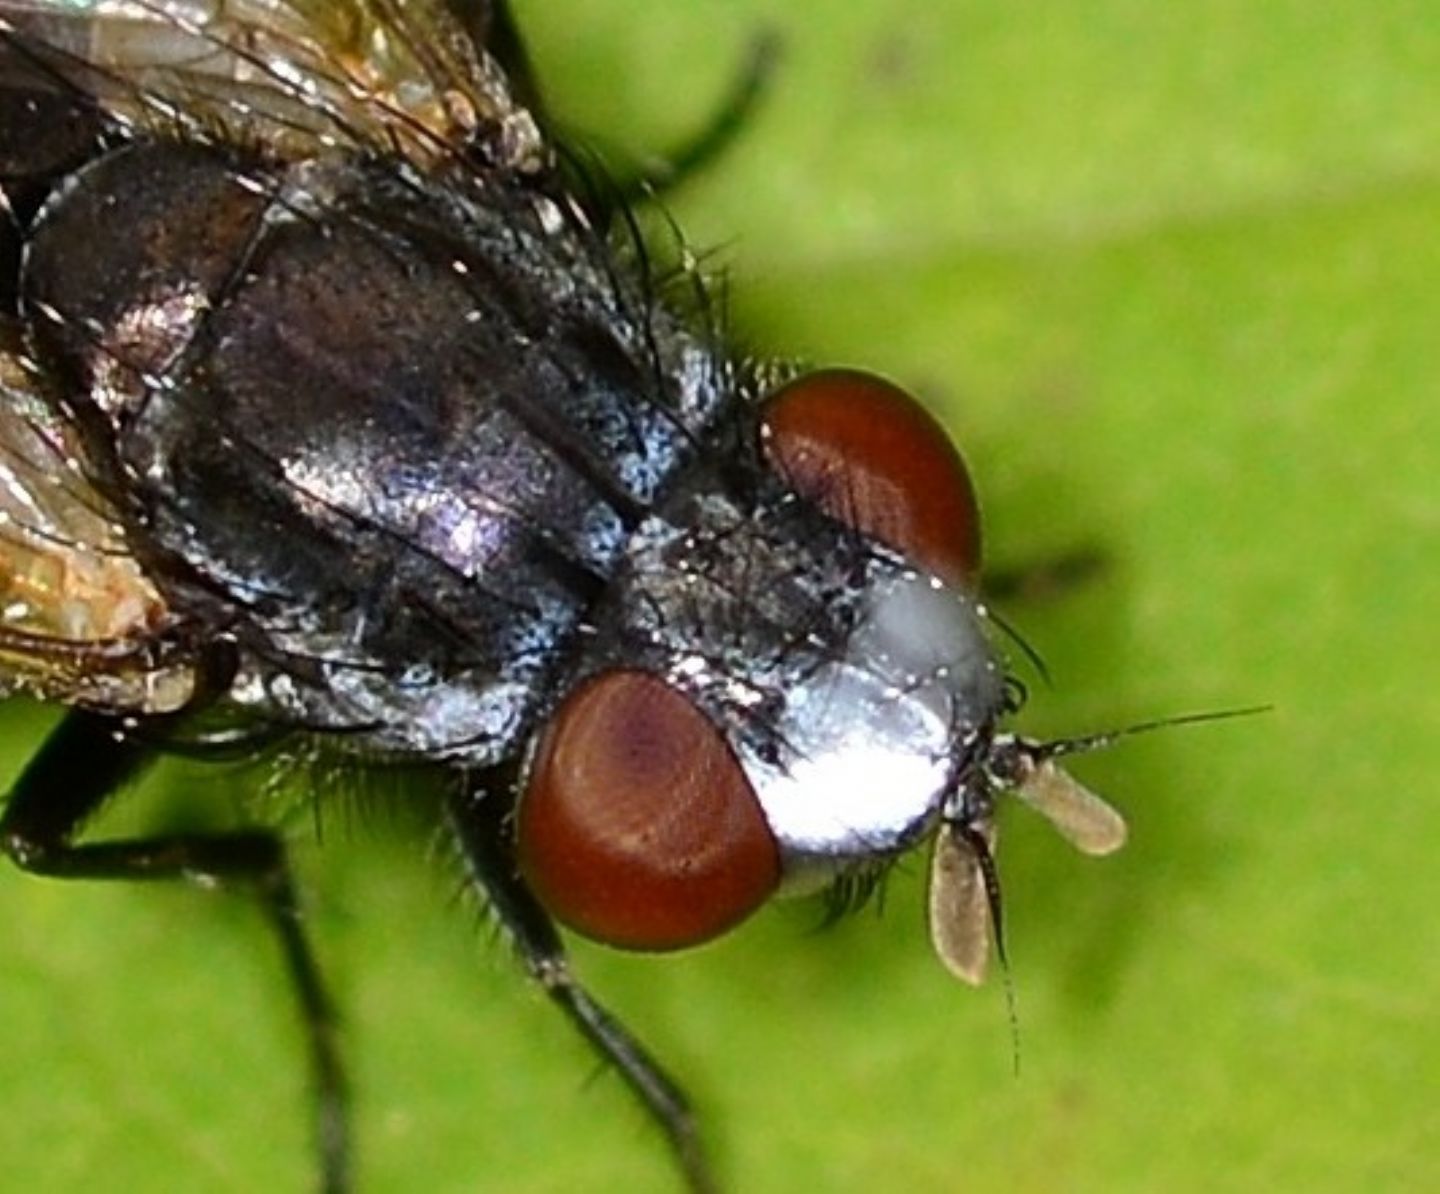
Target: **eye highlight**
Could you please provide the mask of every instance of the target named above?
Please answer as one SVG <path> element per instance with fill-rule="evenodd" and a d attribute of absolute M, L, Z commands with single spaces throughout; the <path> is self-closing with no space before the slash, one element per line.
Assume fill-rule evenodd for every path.
<path fill-rule="evenodd" d="M 641 671 L 616 669 L 591 678 L 564 699 L 540 741 L 518 809 L 517 849 L 522 872 L 548 910 L 577 931 L 610 945 L 639 950 L 670 950 L 699 944 L 728 930 L 771 896 L 780 879 L 780 852 L 741 766 L 718 731 L 694 704 L 659 678 Z"/>
<path fill-rule="evenodd" d="M 981 528 L 977 498 L 965 464 L 943 428 L 910 394 L 878 376 L 857 370 L 830 369 L 811 372 L 780 388 L 768 399 L 761 416 L 761 443 L 767 461 L 794 489 L 819 505 L 827 514 L 903 554 L 915 564 L 953 586 L 973 588 L 978 580 L 981 558 Z"/>

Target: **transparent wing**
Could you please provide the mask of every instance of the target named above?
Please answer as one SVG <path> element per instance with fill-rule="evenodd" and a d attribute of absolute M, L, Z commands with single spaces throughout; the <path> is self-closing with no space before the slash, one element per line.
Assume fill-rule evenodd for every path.
<path fill-rule="evenodd" d="M 941 961 L 954 976 L 971 985 L 981 985 L 987 970 L 991 944 L 990 911 L 983 870 L 979 857 L 953 825 L 943 822 L 934 842 L 929 883 L 929 924 L 933 948 Z M 991 826 L 984 830 L 988 845 L 993 855 L 996 830 Z"/>
<path fill-rule="evenodd" d="M 529 112 L 513 100 L 502 70 L 458 20 L 453 0 L 0 0 L 0 35 L 21 51 L 29 84 L 38 73 L 98 98 L 112 117 L 127 124 L 197 136 L 253 139 L 280 153 L 311 154 L 319 143 L 355 144 L 398 153 L 425 167 L 450 159 L 466 148 L 481 143 L 495 164 L 521 170 L 536 170 L 547 160 L 544 144 Z M 477 26 L 490 9 L 473 0 Z"/>
<path fill-rule="evenodd" d="M 0 347 L 0 694 L 15 692 L 118 710 L 150 713 L 169 712 L 184 705 L 194 690 L 194 669 L 167 648 L 166 632 L 174 622 L 164 602 L 130 553 L 102 498 L 84 479 L 78 451 L 66 429 L 36 394 L 20 353 Z"/>

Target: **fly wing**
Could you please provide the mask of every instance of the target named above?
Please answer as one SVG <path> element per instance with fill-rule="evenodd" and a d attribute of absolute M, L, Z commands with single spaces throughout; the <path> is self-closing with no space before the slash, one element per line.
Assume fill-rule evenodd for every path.
<path fill-rule="evenodd" d="M 78 450 L 64 427 L 35 392 L 21 354 L 0 348 L 0 693 L 23 692 L 50 699 L 140 713 L 170 712 L 184 705 L 194 691 L 194 669 L 164 646 L 173 620 L 163 600 L 130 553 L 102 497 L 85 481 Z"/>
<path fill-rule="evenodd" d="M 0 0 L 0 37 L 18 50 L 29 86 L 37 75 L 96 98 L 122 124 L 198 137 L 255 140 L 280 153 L 311 156 L 319 145 L 352 145 L 399 153 L 429 169 L 481 145 L 495 166 L 533 172 L 546 162 L 545 147 L 531 114 L 514 100 L 502 69 L 458 19 L 451 0 Z M 490 7 L 475 1 L 475 24 L 486 25 Z"/>
<path fill-rule="evenodd" d="M 932 944 L 939 959 L 953 975 L 970 985 L 978 986 L 983 982 L 988 964 L 991 940 L 989 901 L 982 864 L 975 850 L 952 824 L 944 821 L 938 830 L 933 849 L 929 885 L 929 922 Z M 995 835 L 993 826 L 984 831 L 987 842 L 993 854 Z"/>

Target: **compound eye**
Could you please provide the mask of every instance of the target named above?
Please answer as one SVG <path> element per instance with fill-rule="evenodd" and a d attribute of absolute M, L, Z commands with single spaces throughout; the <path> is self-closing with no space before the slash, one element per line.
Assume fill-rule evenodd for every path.
<path fill-rule="evenodd" d="M 749 915 L 773 893 L 780 879 L 780 852 L 741 766 L 718 731 L 697 707 L 658 677 L 634 670 L 612 670 L 587 680 L 564 700 L 541 738 L 518 809 L 517 846 L 521 870 L 541 901 L 558 919 L 587 936 L 614 946 L 642 950 L 669 950 L 695 945 L 721 934 Z"/>
<path fill-rule="evenodd" d="M 909 393 L 876 376 L 855 370 L 833 369 L 809 373 L 780 388 L 768 399 L 761 420 L 762 446 L 770 463 L 795 490 L 818 504 L 827 514 L 895 550 L 950 585 L 973 588 L 978 579 L 981 556 L 980 516 L 975 492 L 963 460 L 938 422 Z"/>

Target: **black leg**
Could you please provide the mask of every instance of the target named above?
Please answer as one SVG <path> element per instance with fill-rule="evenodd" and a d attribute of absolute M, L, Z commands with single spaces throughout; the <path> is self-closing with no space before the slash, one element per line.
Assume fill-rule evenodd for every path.
<path fill-rule="evenodd" d="M 771 32 L 763 32 L 753 37 L 744 60 L 732 80 L 730 90 L 707 122 L 684 142 L 662 156 L 656 168 L 619 181 L 621 199 L 636 201 L 657 196 L 677 186 L 718 159 L 730 146 L 754 113 L 766 89 L 779 56 L 779 38 Z"/>
<path fill-rule="evenodd" d="M 590 212 L 602 227 L 609 223 L 605 217 L 621 205 L 631 205 L 656 197 L 678 185 L 722 155 L 743 128 L 763 94 L 779 53 L 779 38 L 766 31 L 755 36 L 727 94 L 706 124 L 673 150 L 660 156 L 656 165 L 613 178 L 605 198 L 606 210 Z M 505 71 L 516 99 L 548 129 L 553 129 L 529 56 L 507 0 L 454 0 L 463 21 Z"/>
<path fill-rule="evenodd" d="M 255 893 L 278 936 L 299 1000 L 310 1050 L 316 1088 L 318 1141 L 324 1194 L 340 1194 L 348 1188 L 347 1092 L 337 1047 L 337 1024 L 312 952 L 301 927 L 298 904 L 282 840 L 269 830 L 245 830 L 213 835 L 174 835 L 76 845 L 73 841 L 87 819 L 123 784 L 140 773 L 155 755 L 152 747 L 123 734 L 120 720 L 72 710 L 51 735 L 17 781 L 0 824 L 0 847 L 25 871 L 58 878 L 132 881 L 182 878 L 206 887 L 246 889 Z"/>
<path fill-rule="evenodd" d="M 474 794 L 452 798 L 449 816 L 472 880 L 515 945 L 528 972 L 606 1063 L 614 1066 L 665 1135 L 694 1194 L 711 1194 L 716 1188 L 702 1152 L 692 1110 L 683 1092 L 632 1034 L 587 992 L 573 976 L 556 926 L 516 872 L 506 822 L 509 801 L 477 790 Z"/>

